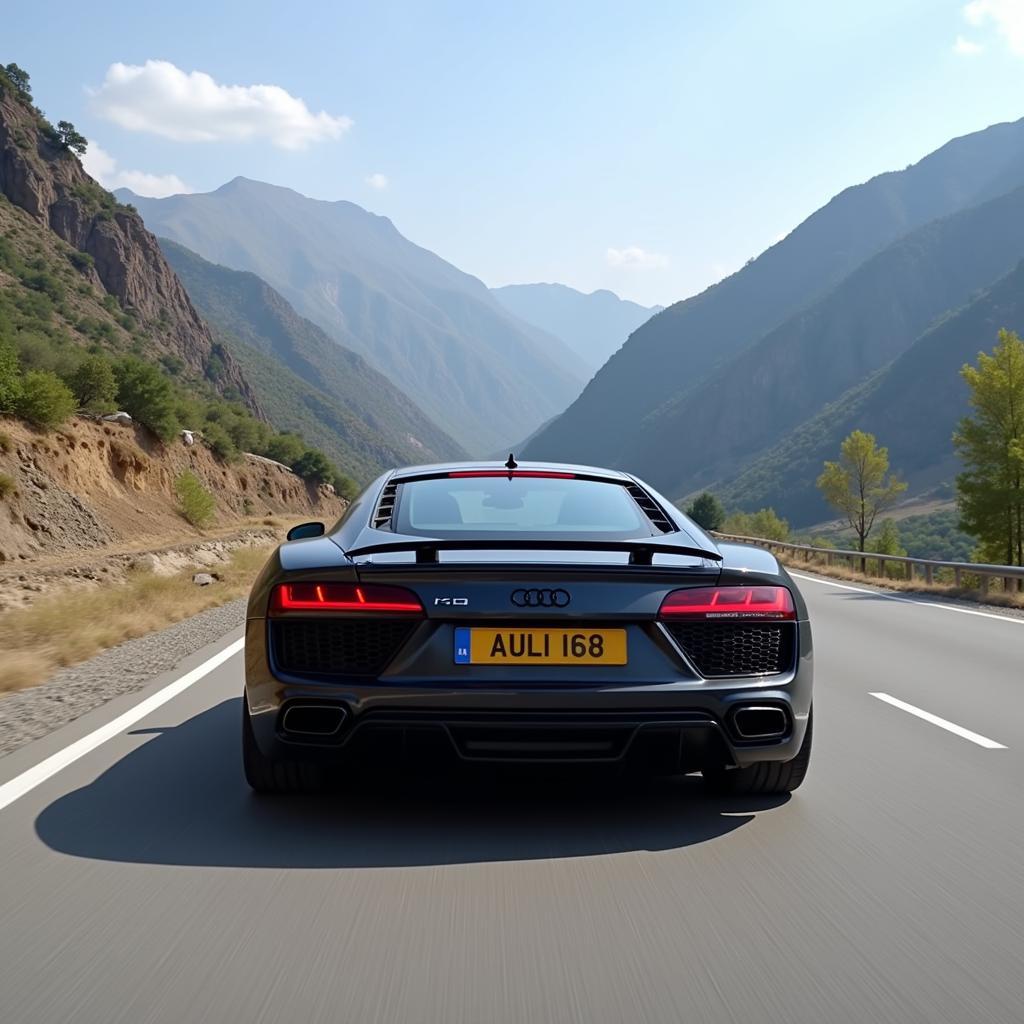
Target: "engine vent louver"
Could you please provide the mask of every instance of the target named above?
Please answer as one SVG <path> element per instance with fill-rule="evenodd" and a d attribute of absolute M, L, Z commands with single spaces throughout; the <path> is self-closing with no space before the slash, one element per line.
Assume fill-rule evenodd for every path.
<path fill-rule="evenodd" d="M 390 482 L 383 489 L 373 516 L 373 527 L 377 529 L 390 529 L 396 501 L 397 489 L 397 482 Z"/>
<path fill-rule="evenodd" d="M 676 527 L 650 495 L 641 487 L 636 484 L 627 484 L 626 488 L 648 518 L 661 532 L 666 533 L 675 531 Z"/>

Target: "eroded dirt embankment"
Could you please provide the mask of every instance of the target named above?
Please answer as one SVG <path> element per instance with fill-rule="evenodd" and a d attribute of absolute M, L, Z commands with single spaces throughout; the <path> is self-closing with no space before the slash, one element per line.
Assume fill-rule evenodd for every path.
<path fill-rule="evenodd" d="M 163 445 L 142 428 L 76 418 L 55 433 L 40 434 L 16 420 L 0 418 L 0 473 L 12 481 L 0 499 L 0 610 L 25 604 L 64 585 L 94 585 L 117 578 L 132 569 L 166 572 L 221 562 L 237 547 L 273 543 L 284 522 L 308 517 L 331 521 L 343 512 L 344 502 L 329 488 L 313 486 L 278 464 L 248 456 L 226 464 L 199 442 L 190 447 L 178 441 Z M 185 470 L 193 472 L 216 499 L 215 523 L 205 531 L 197 530 L 182 517 L 174 484 Z"/>

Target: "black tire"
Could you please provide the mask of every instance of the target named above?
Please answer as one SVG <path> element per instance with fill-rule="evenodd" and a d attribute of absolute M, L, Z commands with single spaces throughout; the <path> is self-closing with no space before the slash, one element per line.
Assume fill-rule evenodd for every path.
<path fill-rule="evenodd" d="M 324 773 L 318 766 L 305 762 L 273 758 L 262 753 L 255 740 L 247 701 L 243 699 L 242 712 L 242 741 L 243 767 L 246 781 L 255 792 L 263 794 L 308 794 L 321 792 L 325 787 Z"/>
<path fill-rule="evenodd" d="M 813 707 L 808 718 L 807 729 L 800 749 L 795 757 L 788 761 L 762 761 L 740 768 L 718 767 L 702 771 L 705 785 L 713 794 L 735 796 L 788 794 L 797 789 L 804 780 L 808 769 L 812 747 Z"/>

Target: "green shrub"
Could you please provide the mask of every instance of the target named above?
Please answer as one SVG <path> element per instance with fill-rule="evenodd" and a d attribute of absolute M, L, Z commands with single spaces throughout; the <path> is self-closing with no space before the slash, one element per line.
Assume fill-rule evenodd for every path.
<path fill-rule="evenodd" d="M 216 422 L 210 422 L 203 429 L 203 438 L 215 455 L 226 461 L 231 461 L 237 458 L 238 450 L 232 439 L 223 426 Z"/>
<path fill-rule="evenodd" d="M 118 386 L 117 396 L 120 407 L 150 429 L 162 440 L 167 441 L 174 437 L 179 429 L 179 423 L 175 410 L 175 397 L 170 382 L 153 366 L 135 357 L 125 357 L 116 364 L 115 370 Z"/>
<path fill-rule="evenodd" d="M 16 409 L 21 396 L 22 388 L 22 382 L 19 372 L 19 362 L 17 354 L 12 347 L 0 342 L 0 413 L 13 413 Z"/>
<path fill-rule="evenodd" d="M 8 455 L 13 449 L 13 442 L 11 436 L 5 432 L 0 431 L 0 451 Z"/>
<path fill-rule="evenodd" d="M 78 366 L 71 376 L 69 382 L 81 407 L 91 412 L 101 413 L 110 411 L 116 403 L 118 388 L 113 366 L 109 360 L 101 355 L 88 355 Z"/>
<path fill-rule="evenodd" d="M 68 260 L 78 271 L 83 272 L 93 269 L 95 265 L 94 259 L 90 254 L 76 250 L 71 250 L 67 255 Z"/>
<path fill-rule="evenodd" d="M 359 495 L 360 489 L 356 481 L 347 475 L 339 471 L 335 473 L 332 483 L 337 494 L 350 502 Z"/>
<path fill-rule="evenodd" d="M 46 429 L 53 429 L 67 420 L 75 410 L 77 404 L 74 394 L 56 374 L 48 371 L 30 371 L 23 376 L 22 393 L 17 406 L 17 414 L 37 426 Z"/>
<path fill-rule="evenodd" d="M 6 473 L 0 473 L 0 499 L 5 499 L 14 493 L 16 485 L 13 477 Z"/>
<path fill-rule="evenodd" d="M 313 449 L 307 449 L 303 454 L 292 466 L 293 471 L 302 478 L 316 482 L 331 482 L 338 471 L 335 468 L 323 453 Z"/>
<path fill-rule="evenodd" d="M 772 508 L 763 508 L 755 513 L 734 513 L 727 517 L 721 528 L 723 533 L 779 541 L 786 541 L 789 535 L 789 526 L 788 521 L 779 517 Z"/>
<path fill-rule="evenodd" d="M 202 484 L 196 475 L 190 471 L 184 471 L 175 480 L 175 491 L 179 501 L 181 513 L 187 521 L 198 528 L 203 528 L 213 521 L 215 510 L 215 502 L 212 494 Z"/>
<path fill-rule="evenodd" d="M 709 492 L 702 492 L 685 510 L 685 514 L 705 530 L 716 531 L 720 529 L 725 518 L 724 509 L 716 496 Z"/>
<path fill-rule="evenodd" d="M 262 453 L 268 458 L 281 463 L 291 468 L 302 457 L 306 450 L 306 446 L 302 438 L 294 434 L 284 433 L 275 436 L 270 439 Z"/>

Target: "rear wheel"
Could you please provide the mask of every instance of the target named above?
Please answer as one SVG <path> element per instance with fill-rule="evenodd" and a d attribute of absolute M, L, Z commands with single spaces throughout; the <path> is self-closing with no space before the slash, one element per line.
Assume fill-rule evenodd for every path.
<path fill-rule="evenodd" d="M 246 781 L 255 792 L 267 794 L 304 794 L 321 792 L 324 788 L 324 774 L 318 766 L 305 762 L 275 758 L 265 755 L 257 745 L 252 726 L 247 700 L 243 700 L 242 711 L 242 739 L 243 767 Z"/>
<path fill-rule="evenodd" d="M 718 767 L 703 770 L 705 786 L 716 795 L 769 795 L 790 793 L 799 787 L 806 776 L 812 749 L 813 707 L 808 718 L 807 729 L 801 746 L 796 756 L 788 761 L 763 761 L 739 768 Z"/>

